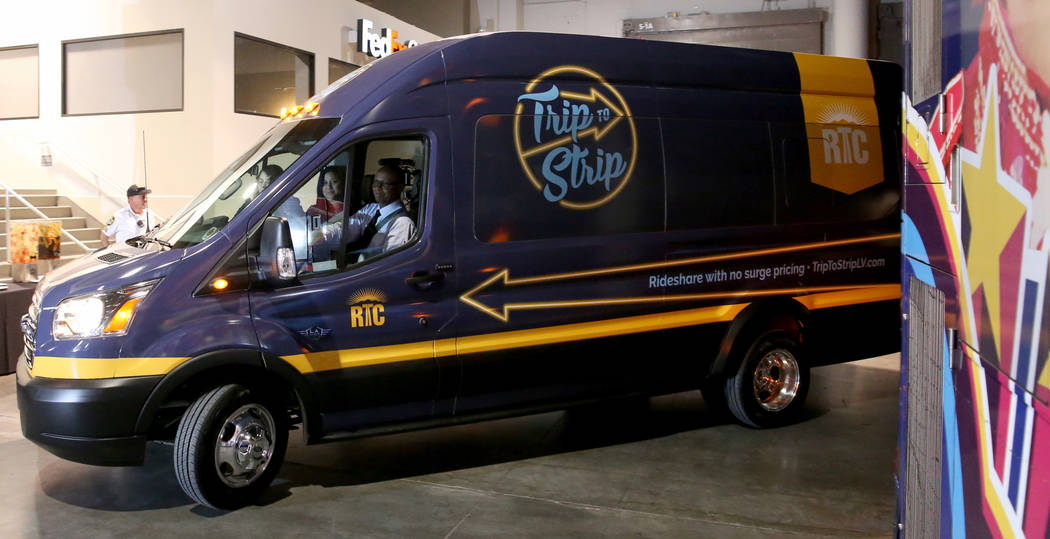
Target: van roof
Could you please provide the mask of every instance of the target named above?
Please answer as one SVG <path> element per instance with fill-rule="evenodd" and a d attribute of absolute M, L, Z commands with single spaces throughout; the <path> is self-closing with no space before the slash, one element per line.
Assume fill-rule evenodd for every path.
<path fill-rule="evenodd" d="M 330 111 L 358 124 L 412 117 L 446 115 L 449 109 L 443 94 L 445 85 L 463 82 L 500 81 L 529 81 L 548 68 L 564 65 L 581 66 L 600 74 L 610 84 L 657 87 L 690 87 L 798 94 L 802 88 L 794 53 L 635 39 L 517 31 L 474 34 L 443 39 L 400 51 L 366 66 L 350 79 L 339 81 L 318 95 L 323 115 Z M 826 57 L 829 66 L 863 62 L 890 65 L 886 62 Z M 575 76 L 570 72 L 560 76 L 570 79 Z"/>

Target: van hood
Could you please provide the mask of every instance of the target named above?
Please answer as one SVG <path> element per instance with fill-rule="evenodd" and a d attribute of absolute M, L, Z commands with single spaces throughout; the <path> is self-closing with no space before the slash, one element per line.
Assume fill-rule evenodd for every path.
<path fill-rule="evenodd" d="M 56 291 L 61 297 L 49 298 L 48 306 L 66 297 L 105 290 L 164 276 L 170 271 L 172 266 L 181 260 L 185 255 L 185 249 L 158 250 L 152 245 L 147 249 L 124 244 L 118 244 L 77 258 L 49 272 L 38 284 L 38 292 L 42 297 Z"/>

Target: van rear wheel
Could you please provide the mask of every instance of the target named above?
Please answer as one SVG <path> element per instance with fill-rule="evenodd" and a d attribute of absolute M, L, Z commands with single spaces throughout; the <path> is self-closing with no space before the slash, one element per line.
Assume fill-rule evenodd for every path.
<path fill-rule="evenodd" d="M 738 421 L 748 426 L 756 428 L 767 428 L 785 425 L 795 420 L 800 412 L 809 389 L 810 379 L 809 369 L 801 353 L 801 347 L 793 334 L 782 331 L 769 331 L 759 336 L 750 346 L 740 362 L 736 373 L 725 380 L 725 396 L 729 408 Z"/>
<path fill-rule="evenodd" d="M 231 384 L 215 388 L 199 398 L 186 412 L 180 422 L 175 439 L 174 468 L 180 485 L 187 495 L 200 504 L 217 509 L 230 510 L 239 508 L 254 502 L 274 479 L 284 457 L 288 439 L 288 424 L 282 407 L 240 385 Z"/>

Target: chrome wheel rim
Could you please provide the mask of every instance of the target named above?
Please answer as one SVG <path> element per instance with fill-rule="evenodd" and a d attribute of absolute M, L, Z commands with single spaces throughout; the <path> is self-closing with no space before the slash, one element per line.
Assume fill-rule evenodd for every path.
<path fill-rule="evenodd" d="M 767 353 L 758 363 L 754 372 L 753 385 L 755 399 L 764 410 L 772 412 L 781 411 L 793 402 L 800 385 L 800 371 L 797 361 L 791 352 L 785 349 L 776 349 Z"/>
<path fill-rule="evenodd" d="M 215 447 L 215 466 L 219 477 L 228 487 L 239 488 L 249 485 L 265 471 L 272 457 L 274 446 L 275 424 L 271 415 L 265 407 L 257 404 L 249 404 L 241 407 L 227 417 L 219 430 Z"/>

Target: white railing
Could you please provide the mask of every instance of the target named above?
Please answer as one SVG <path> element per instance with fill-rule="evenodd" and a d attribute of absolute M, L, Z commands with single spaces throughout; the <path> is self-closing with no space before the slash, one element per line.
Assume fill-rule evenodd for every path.
<path fill-rule="evenodd" d="M 99 171 L 49 142 L 37 142 L 42 148 L 46 148 L 46 152 L 54 157 L 56 154 L 74 172 L 83 179 L 88 180 L 89 175 L 94 181 L 94 186 L 99 198 L 99 210 L 101 215 L 96 215 L 95 218 L 104 223 L 105 215 L 109 213 L 103 205 L 104 198 L 113 203 L 115 210 L 122 207 L 126 204 L 126 200 L 122 195 L 125 191 Z M 117 196 L 111 193 L 118 193 Z"/>
<path fill-rule="evenodd" d="M 10 198 L 13 196 L 27 208 L 44 220 L 53 220 L 37 208 L 22 196 L 15 192 L 3 182 L 0 182 L 0 188 L 3 188 L 4 192 L 6 229 L 5 233 L 10 235 L 11 231 L 10 228 L 11 218 L 10 213 L 11 209 L 10 204 Z M 63 228 L 62 233 L 70 239 L 77 245 L 84 249 L 85 252 L 90 253 L 92 249 L 75 237 L 67 230 Z"/>
<path fill-rule="evenodd" d="M 60 174 L 52 175 L 53 179 L 60 188 L 67 183 L 66 177 L 79 179 L 93 188 L 98 198 L 98 207 L 97 214 L 93 208 L 81 206 L 83 210 L 103 224 L 116 211 L 127 206 L 126 187 L 121 187 L 111 180 L 107 176 L 77 157 L 47 141 L 37 141 L 42 154 L 52 155 L 52 166 L 56 161 L 61 161 L 72 174 L 68 175 Z M 192 199 L 194 195 L 153 194 L 149 197 L 154 200 L 161 199 L 174 199 L 187 200 Z M 91 193 L 87 193 L 85 197 L 91 197 Z"/>

